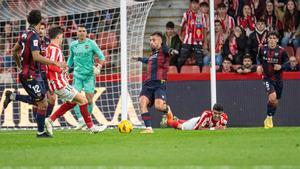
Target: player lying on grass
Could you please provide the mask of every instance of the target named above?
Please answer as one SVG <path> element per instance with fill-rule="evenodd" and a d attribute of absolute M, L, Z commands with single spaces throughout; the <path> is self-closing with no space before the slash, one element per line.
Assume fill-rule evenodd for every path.
<path fill-rule="evenodd" d="M 58 95 L 59 98 L 66 102 L 60 106 L 58 110 L 45 120 L 45 125 L 47 130 L 50 135 L 53 135 L 52 127 L 53 123 L 56 119 L 60 117 L 68 111 L 75 107 L 77 105 L 79 105 L 81 113 L 87 126 L 92 133 L 100 132 L 106 129 L 106 126 L 95 126 L 92 121 L 92 119 L 88 111 L 88 102 L 85 96 L 77 91 L 77 90 L 68 83 L 67 74 L 67 70 L 62 70 L 58 67 L 54 65 L 48 66 L 47 75 L 50 91 L 51 91 Z M 59 47 L 62 43 L 63 39 L 63 30 L 59 27 L 54 27 L 49 29 L 49 35 L 51 42 L 46 51 L 46 55 L 51 61 L 65 62 L 62 52 L 61 48 Z"/>
<path fill-rule="evenodd" d="M 192 118 L 188 120 L 176 119 L 175 120 L 172 112 L 170 107 L 165 120 L 164 118 L 162 123 L 166 123 L 167 125 L 176 129 L 183 130 L 209 130 L 207 129 L 214 130 L 219 130 L 226 129 L 227 121 L 228 123 L 228 118 L 227 114 L 223 112 L 223 106 L 220 104 L 216 104 L 213 106 L 213 110 L 206 110 L 202 112 L 201 116 Z"/>

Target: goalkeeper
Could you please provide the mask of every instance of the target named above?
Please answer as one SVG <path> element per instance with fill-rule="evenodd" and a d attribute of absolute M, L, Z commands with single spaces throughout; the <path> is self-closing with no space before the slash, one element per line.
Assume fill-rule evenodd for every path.
<path fill-rule="evenodd" d="M 88 101 L 88 110 L 90 114 L 92 114 L 93 106 L 93 99 L 95 87 L 95 75 L 100 73 L 101 69 L 104 64 L 105 58 L 102 52 L 94 41 L 88 38 L 87 37 L 87 31 L 84 25 L 79 25 L 77 32 L 78 40 L 72 42 L 70 46 L 70 55 L 68 59 L 67 63 L 70 68 L 74 70 L 73 75 L 73 85 L 76 90 L 80 92 L 83 90 Z M 74 110 L 78 120 L 78 124 L 75 129 L 78 130 L 82 129 L 85 125 L 84 120 L 80 112 L 79 106 L 75 106 Z M 99 58 L 99 63 L 94 64 L 94 57 L 95 53 Z"/>

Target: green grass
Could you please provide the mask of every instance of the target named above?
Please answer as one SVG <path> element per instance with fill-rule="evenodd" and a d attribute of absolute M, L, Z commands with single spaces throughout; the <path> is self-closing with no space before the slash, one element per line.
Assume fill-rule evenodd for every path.
<path fill-rule="evenodd" d="M 170 129 L 156 129 L 154 134 L 143 135 L 136 129 L 131 134 L 121 134 L 114 130 L 108 130 L 100 134 L 89 134 L 85 132 L 63 131 L 55 131 L 55 137 L 51 139 L 35 139 L 35 131 L 0 131 L 0 168 L 12 169 L 13 168 L 50 168 L 54 169 L 73 168 L 82 169 L 89 168 L 110 169 L 110 168 L 121 169 L 129 168 L 158 169 L 191 169 L 220 168 L 225 169 L 238 168 L 256 168 L 271 169 L 276 168 L 295 169 L 300 168 L 300 128 L 293 127 L 287 128 L 277 128 L 267 130 L 260 128 L 233 128 L 223 131 L 181 131 Z"/>

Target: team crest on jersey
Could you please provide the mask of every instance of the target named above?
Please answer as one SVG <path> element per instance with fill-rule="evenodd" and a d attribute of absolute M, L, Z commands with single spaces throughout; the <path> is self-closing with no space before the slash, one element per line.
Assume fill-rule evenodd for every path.
<path fill-rule="evenodd" d="M 38 40 L 33 40 L 33 44 L 34 46 L 38 46 Z"/>
<path fill-rule="evenodd" d="M 89 47 L 89 45 L 85 45 L 85 48 L 88 49 Z"/>

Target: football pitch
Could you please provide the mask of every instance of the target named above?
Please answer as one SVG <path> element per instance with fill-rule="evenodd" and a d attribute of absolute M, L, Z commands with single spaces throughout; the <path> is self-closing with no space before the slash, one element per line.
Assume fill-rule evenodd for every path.
<path fill-rule="evenodd" d="M 115 129 L 109 129 L 102 133 L 98 134 L 92 134 L 82 131 L 77 132 L 73 131 L 55 131 L 55 137 L 50 139 L 39 139 L 35 138 L 35 131 L 0 131 L 0 169 L 42 169 L 46 168 L 57 169 L 91 169 L 95 168 L 100 169 L 192 169 L 238 169 L 242 168 L 251 169 L 300 169 L 300 127 L 277 127 L 273 129 L 266 130 L 262 128 L 230 128 L 224 131 L 182 131 L 170 129 L 155 129 L 155 134 L 140 134 L 140 129 L 135 129 L 131 134 L 121 134 Z"/>

